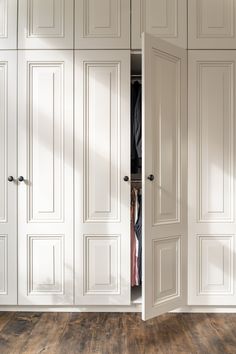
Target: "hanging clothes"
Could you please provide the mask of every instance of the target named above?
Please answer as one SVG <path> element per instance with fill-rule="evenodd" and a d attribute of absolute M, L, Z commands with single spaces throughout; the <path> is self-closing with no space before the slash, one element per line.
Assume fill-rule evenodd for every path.
<path fill-rule="evenodd" d="M 136 222 L 134 226 L 136 236 L 138 240 L 138 255 L 137 259 L 138 277 L 138 285 L 141 285 L 142 279 L 142 195 L 140 189 L 138 192 L 138 206 L 139 204 L 138 213 L 138 217 Z"/>
<path fill-rule="evenodd" d="M 141 190 L 134 187 L 131 190 L 131 286 L 137 286 L 141 285 L 142 277 L 142 199 Z"/>
<path fill-rule="evenodd" d="M 141 104 L 142 100 L 142 91 L 141 84 L 137 81 L 135 81 L 131 86 L 131 173 L 138 173 L 140 168 L 141 168 L 142 146 L 142 141 L 141 136 L 142 138 L 141 121 L 141 112 L 142 108 Z"/>
<path fill-rule="evenodd" d="M 136 249 L 136 242 L 135 227 L 134 229 L 135 223 L 135 206 L 136 198 L 135 191 L 132 187 L 131 194 L 131 285 L 132 287 L 136 285 L 137 273 L 137 268 Z"/>

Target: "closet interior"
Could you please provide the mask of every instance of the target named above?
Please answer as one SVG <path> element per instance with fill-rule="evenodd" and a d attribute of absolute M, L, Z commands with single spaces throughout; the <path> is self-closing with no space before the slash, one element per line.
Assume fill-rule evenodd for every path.
<path fill-rule="evenodd" d="M 130 234 L 131 250 L 131 297 L 131 301 L 137 304 L 142 302 L 142 57 L 140 52 L 135 52 L 131 54 L 131 110 L 130 119 L 131 117 L 130 128 L 131 136 L 130 140 L 131 146 L 130 145 L 131 157 L 131 194 L 130 198 L 131 226 Z"/>

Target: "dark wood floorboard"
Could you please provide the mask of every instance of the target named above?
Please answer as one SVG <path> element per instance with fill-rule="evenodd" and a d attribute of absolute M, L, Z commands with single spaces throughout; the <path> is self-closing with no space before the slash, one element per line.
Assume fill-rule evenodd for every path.
<path fill-rule="evenodd" d="M 171 354 L 179 353 L 186 354 L 236 354 L 236 314 L 167 314 L 146 322 L 141 321 L 140 314 L 134 313 L 26 313 L 19 312 L 15 313 L 0 312 L 0 354 L 68 354 L 79 353 L 88 354 L 92 353 L 103 354 Z"/>

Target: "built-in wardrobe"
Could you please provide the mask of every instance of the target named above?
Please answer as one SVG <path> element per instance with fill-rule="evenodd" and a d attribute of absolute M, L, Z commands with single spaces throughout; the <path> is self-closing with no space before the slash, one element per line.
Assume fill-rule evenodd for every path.
<path fill-rule="evenodd" d="M 205 311 L 215 311 L 226 306 L 233 311 L 236 304 L 235 285 L 235 122 L 235 84 L 236 40 L 235 35 L 236 1 L 166 0 L 0 0 L 0 310 L 121 311 L 141 311 L 144 320 L 171 310 L 194 311 L 205 305 Z M 139 286 L 131 286 L 131 266 L 132 188 L 138 185 L 142 198 L 142 273 Z M 142 88 L 141 159 L 137 173 L 132 173 L 132 89 L 132 83 L 138 79 Z"/>

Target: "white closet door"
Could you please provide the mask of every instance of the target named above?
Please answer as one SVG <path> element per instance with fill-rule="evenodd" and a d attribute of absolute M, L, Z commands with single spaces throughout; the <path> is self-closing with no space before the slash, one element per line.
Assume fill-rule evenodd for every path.
<path fill-rule="evenodd" d="M 144 183 L 143 194 L 143 294 L 143 319 L 148 319 L 186 304 L 187 252 L 187 215 L 186 211 L 187 185 L 187 71 L 186 51 L 154 37 L 145 34 L 143 45 L 143 176 Z"/>
<path fill-rule="evenodd" d="M 20 0 L 19 3 L 18 30 L 18 49 L 73 49 L 73 13 L 74 7 L 73 0 Z"/>
<path fill-rule="evenodd" d="M 123 177 L 130 174 L 130 51 L 110 51 L 76 51 L 75 84 L 75 304 L 80 305 L 128 305 L 130 301 L 130 182 L 124 182 Z"/>
<path fill-rule="evenodd" d="M 141 33 L 145 32 L 157 37 L 161 38 L 176 45 L 187 48 L 187 0 L 132 0 L 131 25 L 132 23 L 131 44 L 132 49 L 141 49 Z"/>
<path fill-rule="evenodd" d="M 75 0 L 75 49 L 130 49 L 130 0 Z"/>
<path fill-rule="evenodd" d="M 188 49 L 236 49 L 236 0 L 188 0 Z"/>
<path fill-rule="evenodd" d="M 17 0 L 0 0 L 0 49 L 17 49 Z"/>
<path fill-rule="evenodd" d="M 189 56 L 189 170 L 189 286 L 189 305 L 236 305 L 235 258 L 235 245 L 236 221 L 235 202 L 236 198 L 235 189 L 235 108 L 236 94 L 235 90 L 236 80 L 236 51 L 190 51 Z"/>
<path fill-rule="evenodd" d="M 19 51 L 19 87 L 18 166 L 18 176 L 23 176 L 24 180 L 18 185 L 18 210 L 19 282 L 19 304 L 38 305 L 73 304 L 73 55 L 72 51 Z"/>
<path fill-rule="evenodd" d="M 7 305 L 17 305 L 17 184 L 15 180 L 8 182 L 8 177 L 16 178 L 17 168 L 17 148 L 16 144 L 17 124 L 17 102 L 16 98 L 17 90 L 17 56 L 16 51 L 0 51 L 0 304 Z"/>

